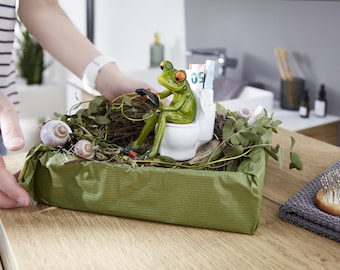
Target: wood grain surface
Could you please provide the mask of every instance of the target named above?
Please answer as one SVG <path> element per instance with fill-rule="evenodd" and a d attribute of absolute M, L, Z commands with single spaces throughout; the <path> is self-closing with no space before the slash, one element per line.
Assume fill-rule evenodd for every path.
<path fill-rule="evenodd" d="M 1 256 L 5 269 L 335 269 L 340 266 L 339 243 L 283 221 L 279 217 L 278 207 L 301 189 L 307 183 L 339 159 L 340 151 L 338 147 L 295 133 L 280 129 L 279 134 L 273 137 L 273 142 L 290 146 L 290 136 L 296 137 L 296 150 L 301 156 L 304 163 L 304 171 L 288 170 L 288 155 L 284 169 L 280 169 L 277 163 L 270 159 L 267 166 L 262 212 L 258 229 L 254 235 L 248 235 L 150 222 L 67 210 L 41 205 L 32 205 L 26 208 L 6 210 L 0 210 L 1 226 L 0 232 Z M 21 168 L 24 160 L 24 155 L 6 156 L 6 164 L 14 172 Z"/>

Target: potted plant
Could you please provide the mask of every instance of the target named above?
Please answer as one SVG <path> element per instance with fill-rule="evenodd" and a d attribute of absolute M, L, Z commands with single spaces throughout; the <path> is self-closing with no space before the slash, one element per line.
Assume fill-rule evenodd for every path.
<path fill-rule="evenodd" d="M 43 72 L 46 67 L 44 64 L 44 51 L 40 44 L 36 40 L 28 31 L 20 21 L 19 24 L 21 31 L 21 36 L 17 38 L 20 47 L 17 51 L 17 68 L 20 76 L 25 79 L 28 85 L 35 84 L 42 84 L 43 80 Z"/>

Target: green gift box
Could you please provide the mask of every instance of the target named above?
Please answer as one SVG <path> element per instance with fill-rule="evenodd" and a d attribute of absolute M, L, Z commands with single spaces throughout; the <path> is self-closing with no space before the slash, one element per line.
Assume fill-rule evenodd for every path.
<path fill-rule="evenodd" d="M 154 111 L 144 105 L 144 100 L 126 96 L 112 102 L 100 96 L 90 102 L 87 109 L 81 109 L 72 115 L 59 115 L 62 122 L 71 128 L 70 139 L 61 147 L 53 147 L 40 143 L 33 147 L 28 154 L 19 178 L 21 184 L 37 202 L 67 209 L 188 226 L 251 234 L 255 232 L 258 226 L 261 210 L 266 164 L 268 156 L 282 161 L 283 147 L 271 145 L 272 132 L 277 132 L 276 127 L 281 123 L 269 117 L 264 109 L 261 117 L 249 125 L 246 118 L 221 106 L 217 106 L 214 130 L 214 138 L 199 151 L 193 160 L 181 162 L 162 156 L 146 159 L 141 154 L 152 146 L 152 136 L 144 143 L 146 149 L 140 149 L 139 156 L 127 146 L 134 141 L 144 126 L 143 122 L 133 121 L 137 119 L 145 120 L 147 115 Z M 79 158 L 75 150 L 77 143 L 85 138 L 90 141 L 96 154 L 89 159 Z M 292 164 L 292 168 L 296 167 L 297 155 L 290 154 L 296 160 Z M 295 143 L 293 139 L 290 151 Z"/>
<path fill-rule="evenodd" d="M 37 202 L 68 209 L 91 212 L 102 214 L 189 226 L 249 234 L 253 234 L 256 230 L 259 222 L 267 156 L 263 148 L 254 148 L 246 159 L 241 162 L 236 171 L 215 171 L 158 167 L 135 167 L 118 163 L 82 160 L 73 155 L 55 151 L 56 150 L 41 144 L 28 153 L 24 167 L 19 177 L 19 181 Z"/>

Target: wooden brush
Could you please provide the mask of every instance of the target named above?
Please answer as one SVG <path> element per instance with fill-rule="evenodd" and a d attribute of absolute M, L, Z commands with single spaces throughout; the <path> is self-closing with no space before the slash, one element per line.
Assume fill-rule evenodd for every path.
<path fill-rule="evenodd" d="M 286 49 L 281 49 L 280 52 L 281 50 L 280 54 L 281 52 L 281 57 L 282 57 L 285 68 L 284 67 L 285 73 L 287 80 L 292 81 L 293 79 L 292 73 L 289 65 L 288 58 L 288 53 Z"/>
<path fill-rule="evenodd" d="M 276 58 L 278 67 L 280 74 L 282 80 L 285 81 L 286 79 L 286 75 L 284 70 L 284 66 L 282 61 L 280 49 L 279 48 L 275 48 L 274 51 Z"/>
<path fill-rule="evenodd" d="M 320 180 L 322 187 L 317 193 L 315 198 L 315 202 L 320 209 L 328 213 L 336 216 L 340 216 L 340 169 L 336 169 L 322 176 Z"/>
<path fill-rule="evenodd" d="M 288 58 L 288 53 L 286 49 L 280 48 L 275 48 L 274 51 L 276 58 L 280 74 L 282 80 L 286 81 L 284 80 L 292 81 L 293 79 L 292 73 L 289 65 Z"/>

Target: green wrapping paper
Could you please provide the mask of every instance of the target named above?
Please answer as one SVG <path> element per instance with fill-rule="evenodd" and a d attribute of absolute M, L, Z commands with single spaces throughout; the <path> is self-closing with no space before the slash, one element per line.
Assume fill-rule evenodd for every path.
<path fill-rule="evenodd" d="M 166 168 L 160 167 L 133 167 L 121 164 L 98 161 L 84 161 L 73 155 L 57 152 L 53 149 L 40 144 L 29 152 L 23 169 L 18 180 L 37 202 L 63 208 L 137 219 L 189 226 L 213 229 L 249 234 L 253 234 L 257 229 L 260 215 L 266 163 L 266 154 L 262 148 L 255 148 L 250 154 L 240 165 L 237 172 Z"/>

